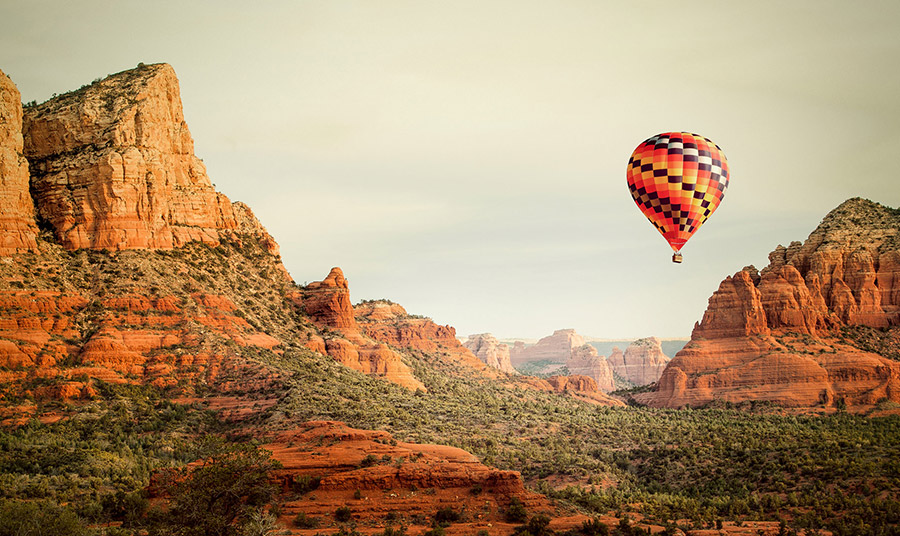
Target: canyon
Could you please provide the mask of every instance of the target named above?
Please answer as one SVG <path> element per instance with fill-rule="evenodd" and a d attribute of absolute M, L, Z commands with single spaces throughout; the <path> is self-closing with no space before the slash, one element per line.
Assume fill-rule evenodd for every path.
<path fill-rule="evenodd" d="M 549 515 L 553 530 L 585 530 L 585 522 L 663 529 L 640 521 L 661 489 L 677 497 L 681 485 L 712 474 L 692 472 L 691 456 L 724 456 L 715 471 L 739 470 L 722 445 L 694 422 L 706 415 L 653 409 L 764 401 L 802 410 L 865 412 L 898 400 L 897 327 L 900 316 L 900 252 L 896 211 L 858 198 L 843 204 L 805 242 L 775 249 L 762 272 L 750 266 L 722 282 L 688 344 L 669 362 L 657 338 L 640 339 L 605 357 L 573 330 L 559 330 L 532 345 L 506 346 L 489 334 L 474 335 L 461 344 L 455 330 L 388 300 L 351 301 L 349 277 L 335 266 L 321 280 L 298 286 L 282 264 L 278 244 L 248 207 L 217 192 L 197 155 L 183 114 L 177 77 L 170 65 L 142 65 L 23 109 L 17 88 L 0 72 L 0 417 L 8 442 L 38 438 L 27 456 L 35 471 L 10 470 L 1 474 L 8 497 L 29 497 L 40 485 L 108 524 L 124 522 L 103 505 L 119 492 L 145 493 L 144 471 L 203 459 L 191 442 L 200 430 L 264 445 L 283 466 L 272 475 L 282 489 L 281 528 L 304 516 L 319 519 L 332 530 L 346 529 L 334 520 L 336 508 L 348 504 L 366 534 L 388 527 L 387 516 L 425 533 L 444 507 L 464 515 L 447 533 L 511 534 L 521 522 L 508 519 L 514 499 L 533 516 Z M 67 469 L 43 447 L 61 443 L 82 424 L 72 459 L 140 459 L 139 463 L 110 463 L 104 471 Z M 512 367 L 550 361 L 569 372 L 531 377 Z M 653 385 L 629 399 L 652 407 L 635 408 L 606 393 L 620 387 Z M 754 529 L 776 534 L 778 524 L 744 521 L 724 524 L 727 534 Z M 844 494 L 870 483 L 884 496 L 896 490 L 889 484 L 856 476 L 842 489 Z M 185 419 L 161 444 L 157 458 L 140 458 L 167 425 Z M 746 413 L 715 414 L 741 427 L 770 425 Z M 105 431 L 109 419 L 117 424 L 93 443 L 79 438 Z M 793 493 L 804 493 L 803 483 L 784 473 Z M 314 493 L 299 488 L 311 476 L 320 479 Z M 713 523 L 706 511 L 689 513 L 701 522 Z M 701 508 L 716 511 L 707 494 Z M 291 528 L 290 533 L 315 534 L 314 530 Z M 727 504 L 738 510 L 744 495 Z M 778 498 L 785 489 L 767 488 Z"/>

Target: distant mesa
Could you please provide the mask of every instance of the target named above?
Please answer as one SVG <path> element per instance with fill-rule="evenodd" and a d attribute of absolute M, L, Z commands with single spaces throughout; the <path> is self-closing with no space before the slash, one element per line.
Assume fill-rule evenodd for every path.
<path fill-rule="evenodd" d="M 605 356 L 599 356 L 597 350 L 593 346 L 586 344 L 582 345 L 572 349 L 566 365 L 570 375 L 582 376 L 590 378 L 595 381 L 599 389 L 605 392 L 616 390 L 615 380 L 613 374 L 613 370 Z"/>
<path fill-rule="evenodd" d="M 561 329 L 555 331 L 552 335 L 542 338 L 535 344 L 529 347 L 522 344 L 517 344 L 510 350 L 510 358 L 513 366 L 518 367 L 523 364 L 540 361 L 547 361 L 566 362 L 572 355 L 573 349 L 583 346 L 585 342 L 584 338 L 573 329 Z"/>
<path fill-rule="evenodd" d="M 409 314 L 401 305 L 385 300 L 360 302 L 353 309 L 356 320 L 362 332 L 371 338 L 390 345 L 395 348 L 439 354 L 445 359 L 462 366 L 462 370 L 473 372 L 480 376 L 494 377 L 493 370 L 480 360 L 467 348 L 461 344 L 457 338 L 455 328 L 448 325 L 439 325 L 429 318 L 418 315 Z"/>
<path fill-rule="evenodd" d="M 644 386 L 658 381 L 670 358 L 664 354 L 660 340 L 655 337 L 634 340 L 623 353 L 615 346 L 609 358 L 609 363 L 614 373 L 635 386 Z"/>
<path fill-rule="evenodd" d="M 845 407 L 853 411 L 864 411 L 884 401 L 900 402 L 900 250 L 900 211 L 863 199 L 851 198 L 829 213 L 803 243 L 793 241 L 788 247 L 778 246 L 769 256 L 769 264 L 761 272 L 750 266 L 725 279 L 711 298 L 701 321 L 694 328 L 691 341 L 667 365 L 654 391 L 638 395 L 638 399 L 651 405 L 669 407 L 700 406 L 715 402 L 768 401 L 786 406 L 829 409 Z"/>
<path fill-rule="evenodd" d="M 494 336 L 489 333 L 478 334 L 470 335 L 468 340 L 462 344 L 484 363 L 491 367 L 510 374 L 517 374 L 517 372 L 513 367 L 510 358 L 510 349 L 508 345 L 499 342 Z"/>
<path fill-rule="evenodd" d="M 612 406 L 625 406 L 624 402 L 606 395 L 600 388 L 594 379 L 590 377 L 582 375 L 570 375 L 566 376 L 551 376 L 546 380 L 556 392 L 569 394 L 575 398 L 582 400 L 589 403 Z"/>
<path fill-rule="evenodd" d="M 609 358 L 599 354 L 596 346 L 585 342 L 585 338 L 572 329 L 561 329 L 529 346 L 518 340 L 510 351 L 513 364 L 523 373 L 545 375 L 564 373 L 588 377 L 595 381 L 601 391 L 608 392 L 621 388 L 648 385 L 658 380 L 669 359 L 663 352 L 660 339 L 654 337 L 636 340 L 629 344 L 624 353 L 614 345 Z"/>

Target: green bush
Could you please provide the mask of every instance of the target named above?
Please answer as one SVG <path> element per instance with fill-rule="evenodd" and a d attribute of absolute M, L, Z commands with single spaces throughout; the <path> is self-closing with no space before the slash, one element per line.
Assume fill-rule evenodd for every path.
<path fill-rule="evenodd" d="M 434 524 L 440 526 L 448 526 L 452 523 L 459 521 L 461 517 L 461 514 L 450 507 L 443 507 L 436 512 L 434 516 Z"/>
<path fill-rule="evenodd" d="M 351 520 L 352 514 L 351 509 L 347 506 L 343 506 L 336 509 L 334 516 L 335 520 L 339 522 L 347 522 Z"/>
<path fill-rule="evenodd" d="M 295 517 L 293 521 L 293 525 L 298 528 L 305 529 L 313 529 L 319 527 L 320 523 L 319 519 L 308 516 L 303 512 L 299 512 Z"/>
<path fill-rule="evenodd" d="M 524 506 L 517 497 L 513 497 L 511 500 L 509 505 L 506 510 L 505 515 L 507 522 L 514 523 L 525 523 L 528 519 L 528 513 Z"/>
<path fill-rule="evenodd" d="M 87 530 L 72 510 L 46 501 L 14 501 L 0 501 L 0 536 L 80 536 L 88 534 Z"/>

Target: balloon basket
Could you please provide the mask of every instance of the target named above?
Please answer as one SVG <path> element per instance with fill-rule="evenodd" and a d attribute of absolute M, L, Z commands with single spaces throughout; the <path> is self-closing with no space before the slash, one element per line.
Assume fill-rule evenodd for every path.
<path fill-rule="evenodd" d="M 681 253 L 677 252 L 673 254 L 672 261 L 674 263 L 682 263 L 683 258 Z"/>

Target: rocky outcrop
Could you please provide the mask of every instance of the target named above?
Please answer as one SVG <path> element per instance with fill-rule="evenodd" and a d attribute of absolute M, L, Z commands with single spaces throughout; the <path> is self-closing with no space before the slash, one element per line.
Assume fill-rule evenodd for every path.
<path fill-rule="evenodd" d="M 508 345 L 501 343 L 490 333 L 480 334 L 470 335 L 467 341 L 463 344 L 467 348 L 477 357 L 486 364 L 491 367 L 510 374 L 517 374 L 510 361 L 510 349 Z"/>
<path fill-rule="evenodd" d="M 294 498 L 284 503 L 282 513 L 286 525 L 300 512 L 308 517 L 330 519 L 339 506 L 349 506 L 355 520 L 382 520 L 390 512 L 401 512 L 408 518 L 421 519 L 424 525 L 440 508 L 450 508 L 454 511 L 472 513 L 454 527 L 470 529 L 504 521 L 503 512 L 513 498 L 517 499 L 532 513 L 554 513 L 554 508 L 546 497 L 527 490 L 519 473 L 487 467 L 470 453 L 454 447 L 398 442 L 388 432 L 353 429 L 340 422 L 316 421 L 304 423 L 297 429 L 281 433 L 267 447 L 283 467 L 275 472 L 274 477 L 285 492 L 291 492 L 296 483 L 315 477 L 319 483 L 314 492 L 315 500 L 305 497 Z"/>
<path fill-rule="evenodd" d="M 583 401 L 590 403 L 611 406 L 625 406 L 623 401 L 608 396 L 598 388 L 597 382 L 591 377 L 580 375 L 570 375 L 568 376 L 550 376 L 546 381 L 556 393 L 564 393 Z"/>
<path fill-rule="evenodd" d="M 29 191 L 29 180 L 28 163 L 23 154 L 22 119 L 22 106 L 20 92 L 4 72 L 0 71 L 0 256 L 32 251 L 37 248 L 36 239 L 38 232 L 34 217 L 34 207 Z"/>
<path fill-rule="evenodd" d="M 690 343 L 668 364 L 654 392 L 641 394 L 638 398 L 657 406 L 702 405 L 718 399 L 728 401 L 767 400 L 790 406 L 830 408 L 841 402 L 861 411 L 885 399 L 900 402 L 900 362 L 862 349 L 842 328 L 900 329 L 900 300 L 898 270 L 900 255 L 900 215 L 896 210 L 855 197 L 830 212 L 804 243 L 794 242 L 788 247 L 779 246 L 769 255 L 770 264 L 760 272 L 750 266 L 725 279 L 712 297 L 700 323 L 695 326 Z"/>
<path fill-rule="evenodd" d="M 581 375 L 593 379 L 596 383 L 599 389 L 605 392 L 609 392 L 616 389 L 614 380 L 613 371 L 605 356 L 599 356 L 597 350 L 592 345 L 584 344 L 571 350 L 571 354 L 569 358 L 565 363 L 571 375 Z"/>
<path fill-rule="evenodd" d="M 26 109 L 24 117 L 24 151 L 31 168 L 31 188 L 39 217 L 53 228 L 58 240 L 68 249 L 170 249 L 195 240 L 217 245 L 223 236 L 232 236 L 240 225 L 230 200 L 215 190 L 200 159 L 195 156 L 193 142 L 183 115 L 178 82 L 173 69 L 168 64 L 154 64 L 122 72 Z"/>
<path fill-rule="evenodd" d="M 563 363 L 572 357 L 573 349 L 583 346 L 585 342 L 583 338 L 572 329 L 557 330 L 550 336 L 542 338 L 535 345 L 529 346 L 516 344 L 510 351 L 510 358 L 513 366 L 536 361 L 553 361 Z"/>
<path fill-rule="evenodd" d="M 358 330 L 358 326 L 355 320 L 349 289 L 349 284 L 342 271 L 339 267 L 333 267 L 324 280 L 310 283 L 303 289 L 300 303 L 303 311 L 313 322 L 326 327 L 354 332 Z"/>
<path fill-rule="evenodd" d="M 490 375 L 488 367 L 458 341 L 455 328 L 448 325 L 438 325 L 429 318 L 408 314 L 404 308 L 398 304 L 383 300 L 362 302 L 354 307 L 355 318 L 361 330 L 366 336 L 396 348 L 435 353 L 449 360 L 479 372 Z"/>
<path fill-rule="evenodd" d="M 663 352 L 660 339 L 653 337 L 636 340 L 629 345 L 623 354 L 618 348 L 614 348 L 608 360 L 613 372 L 625 380 L 636 386 L 648 385 L 658 380 L 670 359 Z"/>
<path fill-rule="evenodd" d="M 339 267 L 334 267 L 323 281 L 310 283 L 299 292 L 288 295 L 288 299 L 318 327 L 334 331 L 321 336 L 312 336 L 305 343 L 308 348 L 330 356 L 346 366 L 364 373 L 383 377 L 406 388 L 426 390 L 424 384 L 414 377 L 409 367 L 402 362 L 402 357 L 385 342 L 367 335 L 356 321 L 351 300 L 348 281 Z M 395 347 L 401 343 L 391 338 L 386 337 Z M 457 346 L 454 330 L 451 337 Z"/>

